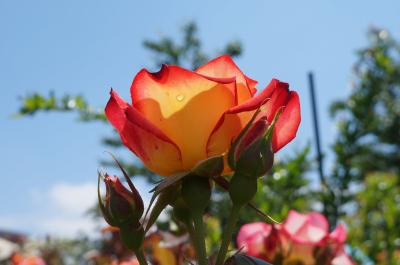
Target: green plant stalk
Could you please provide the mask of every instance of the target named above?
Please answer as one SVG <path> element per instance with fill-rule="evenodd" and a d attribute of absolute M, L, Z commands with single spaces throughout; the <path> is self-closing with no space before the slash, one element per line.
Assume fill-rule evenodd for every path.
<path fill-rule="evenodd" d="M 222 238 L 222 242 L 220 247 L 215 265 L 222 265 L 224 261 L 231 241 L 231 237 L 236 224 L 239 216 L 239 213 L 242 207 L 242 205 L 233 204 L 232 209 L 230 215 L 228 219 L 228 222 L 223 232 Z"/>
<path fill-rule="evenodd" d="M 142 248 L 141 248 L 137 251 L 135 251 L 136 257 L 139 262 L 140 265 L 148 265 L 148 263 L 147 262 Z"/>
<path fill-rule="evenodd" d="M 197 243 L 195 239 L 196 235 L 195 234 L 196 232 L 191 221 L 189 220 L 185 221 L 184 222 L 184 223 L 188 231 L 190 238 L 195 249 L 197 250 L 197 246 L 196 245 Z"/>
<path fill-rule="evenodd" d="M 202 213 L 193 211 L 192 214 L 194 223 L 195 231 L 193 231 L 193 236 L 194 246 L 196 250 L 197 257 L 198 263 L 200 265 L 208 265 L 207 258 L 205 240 L 205 235 L 203 217 Z"/>

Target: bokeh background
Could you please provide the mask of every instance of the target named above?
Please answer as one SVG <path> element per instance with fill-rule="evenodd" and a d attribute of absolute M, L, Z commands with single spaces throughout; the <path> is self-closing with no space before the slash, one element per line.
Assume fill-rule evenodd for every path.
<path fill-rule="evenodd" d="M 372 1 L 266 1 L 118 1 L 88 0 L 84 1 L 2 0 L 0 4 L 0 47 L 1 117 L 0 158 L 2 175 L 0 187 L 0 230 L 41 240 L 46 236 L 67 239 L 102 237 L 98 231 L 102 224 L 93 214 L 96 201 L 96 169 L 103 168 L 116 173 L 105 150 L 113 151 L 125 164 L 133 175 L 145 175 L 134 180 L 148 201 L 151 181 L 158 179 L 142 168 L 138 160 L 129 153 L 119 148 L 113 130 L 103 119 L 102 112 L 112 86 L 125 98 L 129 100 L 129 88 L 134 75 L 143 67 L 156 71 L 163 62 L 178 64 L 191 68 L 205 60 L 223 53 L 230 53 L 244 72 L 259 83 L 259 91 L 274 77 L 286 82 L 301 95 L 302 123 L 297 138 L 278 155 L 279 161 L 275 170 L 260 186 L 266 195 L 257 198 L 261 208 L 281 220 L 291 207 L 301 211 L 317 210 L 327 215 L 332 225 L 342 221 L 347 224 L 350 235 L 349 247 L 358 258 L 367 264 L 399 264 L 400 238 L 399 228 L 400 212 L 399 176 L 400 125 L 400 72 L 399 68 L 400 2 L 394 0 Z M 324 188 L 317 172 L 315 142 L 307 75 L 310 70 L 314 73 L 320 130 L 325 164 L 324 176 L 329 188 Z M 217 209 L 210 209 L 223 215 L 224 202 L 222 198 Z M 243 222 L 257 217 L 248 212 Z"/>

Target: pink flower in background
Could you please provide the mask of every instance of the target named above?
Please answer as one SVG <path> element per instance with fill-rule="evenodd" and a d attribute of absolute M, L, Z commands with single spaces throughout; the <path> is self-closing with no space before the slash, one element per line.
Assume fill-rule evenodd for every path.
<path fill-rule="evenodd" d="M 337 253 L 337 254 L 333 259 L 331 263 L 331 265 L 353 265 L 356 263 L 351 259 L 352 258 L 343 251 L 339 252 L 341 253 Z"/>
<path fill-rule="evenodd" d="M 274 258 L 276 250 L 277 244 L 277 236 L 275 228 L 271 225 L 261 222 L 256 222 L 243 225 L 240 230 L 238 234 L 237 241 L 238 248 L 249 255 L 266 260 L 271 262 Z"/>
<path fill-rule="evenodd" d="M 336 254 L 337 253 L 345 251 L 343 249 L 347 236 L 346 230 L 343 224 L 339 224 L 330 234 L 327 240 L 330 247 L 330 251 Z"/>
<path fill-rule="evenodd" d="M 344 247 L 347 236 L 346 230 L 343 224 L 339 224 L 331 233 L 329 236 L 328 241 L 328 246 L 330 251 L 334 257 L 332 260 L 331 264 L 334 265 L 354 265 L 355 263 L 345 252 Z"/>
<path fill-rule="evenodd" d="M 326 217 L 316 212 L 304 214 L 291 210 L 283 223 L 278 225 L 270 225 L 260 222 L 252 223 L 244 225 L 240 230 L 237 239 L 238 248 L 248 255 L 254 256 L 275 264 L 297 264 L 296 262 L 305 265 L 353 265 L 355 264 L 349 256 L 345 252 L 344 248 L 346 237 L 346 231 L 344 225 L 339 225 L 329 234 L 329 225 Z"/>
<path fill-rule="evenodd" d="M 314 249 L 319 246 L 322 246 L 329 233 L 329 225 L 325 217 L 319 213 L 313 212 L 306 214 L 302 214 L 295 211 L 291 210 L 283 224 L 277 226 L 279 230 L 279 236 L 281 244 L 283 257 L 288 260 L 291 261 L 301 260 L 305 265 L 314 264 Z"/>

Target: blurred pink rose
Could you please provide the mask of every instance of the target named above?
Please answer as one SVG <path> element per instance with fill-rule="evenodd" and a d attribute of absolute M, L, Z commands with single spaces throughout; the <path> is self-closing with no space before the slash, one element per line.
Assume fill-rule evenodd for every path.
<path fill-rule="evenodd" d="M 254 256 L 275 264 L 329 265 L 353 265 L 355 264 L 349 256 L 345 252 L 344 247 L 346 239 L 346 231 L 344 225 L 339 225 L 329 234 L 329 225 L 326 217 L 316 212 L 312 212 L 307 214 L 302 214 L 295 211 L 291 210 L 283 223 L 278 225 L 270 225 L 260 222 L 243 225 L 240 230 L 237 239 L 238 248 L 248 255 Z"/>
<path fill-rule="evenodd" d="M 314 249 L 319 246 L 322 246 L 329 233 L 329 225 L 325 217 L 319 213 L 313 212 L 306 214 L 302 214 L 295 211 L 291 210 L 283 224 L 277 226 L 279 231 L 279 237 L 281 242 L 282 254 L 285 258 L 285 260 L 292 261 L 302 261 L 304 265 L 311 265 L 315 263 L 314 253 Z"/>
<path fill-rule="evenodd" d="M 274 259 L 276 249 L 278 241 L 277 234 L 275 228 L 271 225 L 261 222 L 256 222 L 243 225 L 240 230 L 237 237 L 237 242 L 238 248 L 249 255 L 260 258 L 266 260 L 270 262 Z"/>
<path fill-rule="evenodd" d="M 337 253 L 337 254 L 333 259 L 331 263 L 331 265 L 355 265 L 355 263 L 351 258 L 351 257 L 347 255 L 344 251 L 339 252 L 341 253 Z"/>
<path fill-rule="evenodd" d="M 334 246 L 337 250 L 338 251 L 342 248 L 347 238 L 347 235 L 346 230 L 343 224 L 339 224 L 330 234 L 328 240 L 332 245 L 333 248 Z"/>

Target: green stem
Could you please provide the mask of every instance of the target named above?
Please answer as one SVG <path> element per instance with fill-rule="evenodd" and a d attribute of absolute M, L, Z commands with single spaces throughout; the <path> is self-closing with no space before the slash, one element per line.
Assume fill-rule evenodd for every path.
<path fill-rule="evenodd" d="M 231 237 L 236 225 L 239 215 L 240 210 L 242 207 L 242 205 L 233 204 L 232 209 L 230 215 L 228 219 L 228 223 L 227 223 L 223 232 L 222 238 L 222 242 L 220 247 L 215 265 L 222 265 L 224 261 L 231 241 Z"/>
<path fill-rule="evenodd" d="M 137 260 L 138 260 L 140 265 L 148 265 L 148 264 L 145 257 L 144 253 L 142 249 L 139 249 L 139 250 L 135 252 Z"/>
<path fill-rule="evenodd" d="M 188 220 L 183 223 L 185 224 L 188 231 L 189 235 L 193 245 L 196 250 L 197 248 L 196 243 L 197 243 L 195 239 L 196 235 L 194 234 L 196 233 L 192 223 L 190 220 Z"/>
<path fill-rule="evenodd" d="M 205 235 L 203 218 L 202 213 L 200 213 L 192 212 L 195 230 L 194 232 L 193 230 L 193 235 L 194 247 L 196 248 L 198 264 L 201 265 L 208 265 L 207 258 L 205 242 Z"/>

